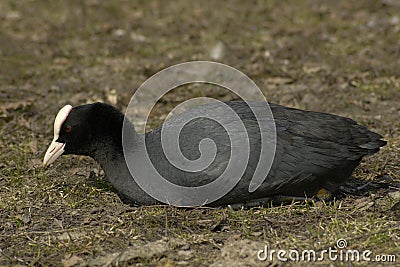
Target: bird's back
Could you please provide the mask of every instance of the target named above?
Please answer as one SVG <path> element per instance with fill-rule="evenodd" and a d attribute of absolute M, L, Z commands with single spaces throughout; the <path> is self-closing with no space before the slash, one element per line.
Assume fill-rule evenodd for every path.
<path fill-rule="evenodd" d="M 333 192 L 348 178 L 363 157 L 376 152 L 387 142 L 380 140 L 381 136 L 372 132 L 350 119 L 334 115 L 289 108 L 275 104 L 270 104 L 276 127 L 276 147 L 275 156 L 269 173 L 261 186 L 253 193 L 248 192 L 249 184 L 260 157 L 261 136 L 265 134 L 268 139 L 274 136 L 271 131 L 260 130 L 253 113 L 247 104 L 241 101 L 234 101 L 227 104 L 239 115 L 245 126 L 248 134 L 250 147 L 250 155 L 247 166 L 242 178 L 233 190 L 219 200 L 214 203 L 215 205 L 236 203 L 240 201 L 245 202 L 252 199 L 276 195 L 299 196 L 314 196 L 322 187 Z M 217 152 L 214 161 L 205 170 L 198 172 L 191 172 L 183 171 L 169 163 L 167 158 L 162 150 L 161 141 L 161 128 L 146 135 L 148 151 L 155 166 L 161 175 L 176 184 L 187 186 L 199 186 L 209 183 L 219 177 L 226 168 L 231 155 L 231 149 L 230 140 L 234 139 L 237 133 L 233 132 L 228 133 L 221 125 L 210 119 L 204 118 L 199 118 L 189 122 L 182 130 L 179 137 L 179 148 L 184 156 L 190 160 L 195 160 L 200 157 L 199 142 L 205 138 L 211 138 L 217 146 Z M 214 109 L 215 104 L 207 104 L 185 112 L 202 114 Z M 163 127 L 176 127 L 183 115 L 179 116 L 166 123 Z M 252 108 L 262 107 L 266 103 L 260 102 L 248 102 Z"/>

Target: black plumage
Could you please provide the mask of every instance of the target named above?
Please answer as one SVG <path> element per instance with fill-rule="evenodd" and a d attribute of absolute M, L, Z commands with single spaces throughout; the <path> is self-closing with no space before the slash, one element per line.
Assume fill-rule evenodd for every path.
<path fill-rule="evenodd" d="M 260 136 L 269 133 L 261 131 L 250 108 L 244 101 L 226 102 L 239 116 L 243 122 L 249 135 L 250 151 L 250 158 L 243 176 L 237 185 L 227 194 L 209 205 L 243 204 L 274 196 L 309 197 L 316 195 L 321 188 L 334 192 L 352 173 L 364 156 L 374 154 L 386 143 L 379 134 L 374 133 L 350 119 L 330 114 L 295 109 L 274 104 L 270 104 L 276 127 L 277 139 L 275 157 L 269 173 L 262 185 L 254 193 L 248 191 L 250 181 L 260 156 Z M 101 165 L 110 181 L 124 199 L 131 203 L 145 205 L 157 203 L 154 199 L 145 193 L 132 178 L 125 163 L 121 141 L 124 116 L 120 111 L 111 106 L 101 103 L 94 103 L 73 108 L 62 124 L 56 142 L 65 144 L 63 154 L 77 154 L 91 156 Z M 191 161 L 199 157 L 198 143 L 204 138 L 211 138 L 217 146 L 217 154 L 215 160 L 203 171 L 194 173 L 182 171 L 169 163 L 161 148 L 161 127 L 145 135 L 147 148 L 154 166 L 165 177 L 173 183 L 185 186 L 197 186 L 209 183 L 219 176 L 226 167 L 231 151 L 228 135 L 221 125 L 207 118 L 199 118 L 188 123 L 181 132 L 179 142 L 182 153 Z M 186 111 L 197 113 L 212 109 L 214 104 L 208 104 Z M 174 127 L 180 116 L 165 123 L 163 127 Z M 262 102 L 248 102 L 253 107 L 266 104 Z M 132 129 L 133 138 L 144 138 Z M 73 128 L 70 132 L 66 132 L 67 127 Z"/>

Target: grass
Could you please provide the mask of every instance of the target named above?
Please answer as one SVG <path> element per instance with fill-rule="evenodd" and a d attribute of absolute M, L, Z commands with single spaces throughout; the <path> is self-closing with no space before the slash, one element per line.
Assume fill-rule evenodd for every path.
<path fill-rule="evenodd" d="M 284 264 L 276 260 L 272 262 L 259 262 L 255 254 L 267 244 L 270 249 L 312 249 L 319 251 L 335 246 L 338 238 L 345 238 L 350 249 L 372 250 L 374 255 L 396 255 L 400 261 L 399 208 L 400 159 L 399 155 L 400 65 L 398 59 L 399 7 L 394 1 L 321 2 L 298 0 L 290 4 L 281 1 L 213 2 L 114 1 L 110 2 L 86 1 L 0 1 L 0 64 L 0 265 L 49 266 L 121 265 L 146 266 L 214 266 Z M 225 44 L 225 54 L 220 61 L 244 72 L 258 84 L 269 101 L 289 106 L 334 113 L 352 118 L 383 135 L 388 144 L 378 154 L 365 159 L 333 201 L 299 202 L 243 210 L 202 208 L 184 209 L 166 206 L 132 207 L 121 202 L 99 166 L 91 159 L 75 156 L 64 156 L 47 169 L 41 168 L 41 161 L 52 136 L 52 123 L 59 108 L 68 103 L 75 105 L 101 100 L 106 102 L 109 89 L 116 89 L 118 99 L 117 107 L 124 110 L 136 88 L 154 73 L 173 64 L 193 60 L 210 60 L 210 51 L 219 41 Z M 166 113 L 182 100 L 197 96 L 213 96 L 226 100 L 232 97 L 205 87 L 200 91 L 182 88 L 164 98 L 152 115 L 152 127 L 161 123 Z M 325 260 L 320 264 L 349 264 Z M 295 263 L 291 265 L 307 265 L 307 262 Z M 390 262 L 380 264 L 387 266 L 396 265 Z"/>

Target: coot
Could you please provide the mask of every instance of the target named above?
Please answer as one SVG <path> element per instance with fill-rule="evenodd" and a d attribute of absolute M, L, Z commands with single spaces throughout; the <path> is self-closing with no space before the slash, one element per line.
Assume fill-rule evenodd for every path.
<path fill-rule="evenodd" d="M 260 204 L 267 199 L 280 196 L 294 197 L 312 197 L 321 192 L 334 192 L 352 173 L 363 157 L 378 152 L 380 148 L 386 144 L 381 135 L 370 131 L 365 127 L 348 118 L 330 114 L 294 109 L 275 104 L 269 104 L 273 115 L 276 128 L 276 146 L 275 155 L 271 167 L 262 184 L 253 192 L 249 192 L 249 184 L 260 157 L 260 141 L 264 132 L 260 130 L 251 108 L 268 104 L 261 102 L 230 101 L 225 103 L 237 113 L 245 126 L 248 136 L 250 148 L 250 156 L 241 179 L 231 191 L 208 205 L 210 206 Z M 102 103 L 95 103 L 73 107 L 67 105 L 60 110 L 54 122 L 54 138 L 45 155 L 43 165 L 47 166 L 63 154 L 70 154 L 90 156 L 100 164 L 110 182 L 117 190 L 121 199 L 132 204 L 141 205 L 151 205 L 159 202 L 144 191 L 132 177 L 125 160 L 122 142 L 122 130 L 125 119 L 124 114 L 112 106 Z M 201 186 L 214 180 L 224 171 L 231 156 L 229 137 L 222 126 L 206 118 L 199 118 L 187 124 L 180 134 L 180 147 L 184 156 L 190 160 L 194 160 L 199 157 L 199 142 L 206 137 L 212 139 L 216 146 L 217 152 L 214 161 L 206 168 L 197 172 L 189 172 L 181 170 L 169 162 L 161 146 L 161 127 L 144 135 L 139 135 L 132 126 L 132 139 L 145 138 L 147 150 L 152 162 L 159 173 L 173 183 L 183 186 Z M 198 112 L 213 109 L 213 104 L 205 104 L 183 113 Z M 174 127 L 181 114 L 163 125 Z"/>

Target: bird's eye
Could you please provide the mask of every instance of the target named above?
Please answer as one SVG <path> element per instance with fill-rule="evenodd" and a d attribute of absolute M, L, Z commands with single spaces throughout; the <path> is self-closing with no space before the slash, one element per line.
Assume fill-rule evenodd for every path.
<path fill-rule="evenodd" d="M 72 127 L 69 125 L 67 125 L 65 129 L 66 134 L 67 133 L 70 133 L 72 131 Z"/>

